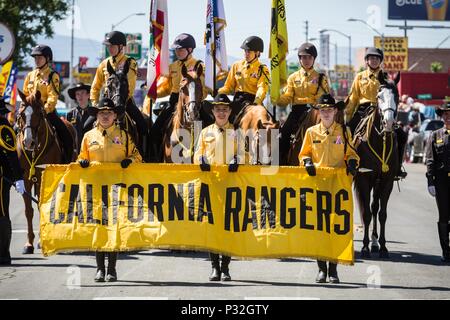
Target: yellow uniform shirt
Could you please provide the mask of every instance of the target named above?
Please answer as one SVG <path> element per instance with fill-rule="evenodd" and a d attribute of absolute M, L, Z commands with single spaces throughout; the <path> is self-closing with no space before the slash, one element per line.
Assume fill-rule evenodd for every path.
<path fill-rule="evenodd" d="M 36 69 L 28 73 L 25 79 L 23 87 L 23 92 L 27 95 L 35 94 L 38 90 L 41 95 L 41 101 L 43 102 L 45 110 L 48 113 L 52 112 L 55 110 L 58 99 L 60 89 L 59 86 L 59 75 L 53 72 L 52 79 L 48 79 L 52 70 L 46 65 L 43 69 Z M 49 80 L 52 82 L 50 84 Z"/>
<path fill-rule="evenodd" d="M 139 152 L 135 146 L 130 136 L 126 132 L 115 125 L 114 125 L 107 129 L 104 129 L 98 126 L 88 132 L 84 135 L 78 160 L 87 160 L 92 161 L 117 163 L 126 158 L 130 158 L 134 162 L 142 162 L 142 158 Z M 104 135 L 104 130 L 107 133 Z M 128 141 L 128 149 L 127 146 L 127 139 Z"/>
<path fill-rule="evenodd" d="M 262 104 L 268 91 L 270 80 L 269 69 L 257 59 L 249 64 L 245 59 L 238 62 L 234 63 L 228 74 L 227 78 L 223 87 L 218 90 L 218 94 L 232 94 L 238 92 L 245 92 L 256 96 L 254 102 L 257 104 Z"/>
<path fill-rule="evenodd" d="M 351 90 L 349 95 L 348 102 L 345 111 L 346 118 L 349 120 L 352 118 L 358 106 L 365 103 L 377 104 L 377 95 L 380 85 L 378 78 L 379 72 L 381 72 L 381 68 L 373 71 L 369 68 L 368 69 L 357 74 L 357 75 L 353 82 Z"/>
<path fill-rule="evenodd" d="M 319 82 L 320 75 L 315 69 L 306 70 L 302 67 L 301 69 L 288 77 L 287 84 L 276 104 L 284 108 L 287 104 L 298 105 L 308 104 L 315 105 L 320 97 L 322 95 L 330 92 L 328 81 L 326 75 L 323 76 L 320 85 Z"/>
<path fill-rule="evenodd" d="M 183 64 L 186 66 L 188 72 L 193 71 L 196 64 L 198 60 L 194 59 L 192 56 L 184 62 L 180 61 L 177 61 L 169 65 L 169 76 L 161 76 L 157 84 L 157 97 L 159 98 L 167 96 L 173 93 L 179 93 L 180 89 L 180 83 L 183 77 L 181 72 Z M 203 99 L 205 99 L 208 93 L 205 83 L 204 74 L 201 77 L 203 88 Z M 206 70 L 204 65 L 202 62 L 203 70 Z"/>
<path fill-rule="evenodd" d="M 350 145 L 352 139 L 351 136 L 350 130 L 347 129 L 346 137 L 349 141 L 346 150 L 346 154 L 344 154 L 344 143 L 345 143 L 342 126 L 335 122 L 328 130 L 320 123 L 307 129 L 302 147 L 299 156 L 300 163 L 303 165 L 303 160 L 306 158 L 311 158 L 313 163 L 319 167 L 346 168 L 344 160 L 356 159 L 359 164 L 359 157 Z"/>
<path fill-rule="evenodd" d="M 207 159 L 207 163 L 213 165 L 229 164 L 236 154 L 237 149 L 237 145 L 234 138 L 235 134 L 234 128 L 232 124 L 228 123 L 221 129 L 215 123 L 202 130 L 196 148 L 194 156 L 194 163 L 199 164 L 200 157 L 203 156 Z M 235 144 L 227 147 L 227 142 Z"/>
<path fill-rule="evenodd" d="M 119 53 L 117 57 L 114 60 L 113 57 L 109 57 L 101 62 L 97 69 L 92 85 L 90 93 L 90 99 L 93 105 L 97 105 L 100 97 L 100 93 L 102 89 L 110 75 L 107 69 L 107 62 L 109 62 L 115 71 L 122 68 L 129 57 L 123 54 L 124 53 Z M 128 73 L 128 79 L 129 91 L 128 98 L 132 98 L 134 94 L 136 84 L 137 74 L 137 64 L 135 60 L 131 58 L 130 63 L 130 67 Z"/>

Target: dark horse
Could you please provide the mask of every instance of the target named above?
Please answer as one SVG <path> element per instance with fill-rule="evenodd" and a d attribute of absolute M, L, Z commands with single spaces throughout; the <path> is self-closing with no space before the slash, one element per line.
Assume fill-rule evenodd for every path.
<path fill-rule="evenodd" d="M 192 163 L 195 145 L 195 137 L 198 137 L 202 129 L 212 123 L 212 119 L 203 109 L 203 85 L 201 79 L 203 72 L 203 64 L 198 60 L 192 71 L 188 72 L 185 66 L 182 67 L 182 79 L 180 85 L 179 97 L 175 112 L 165 125 L 165 130 L 163 138 L 162 153 L 164 162 L 173 163 Z"/>
<path fill-rule="evenodd" d="M 122 68 L 115 70 L 108 61 L 107 68 L 109 75 L 108 79 L 106 81 L 106 85 L 105 96 L 113 101 L 116 106 L 124 107 L 126 112 L 119 120 L 121 125 L 131 136 L 139 151 L 145 160 L 147 159 L 146 140 L 148 136 L 149 126 L 149 120 L 140 111 L 135 104 L 133 100 L 128 98 L 129 92 L 128 74 L 130 65 L 130 59 L 127 59 Z"/>
<path fill-rule="evenodd" d="M 37 166 L 44 164 L 63 164 L 61 143 L 47 118 L 44 106 L 41 101 L 41 95 L 39 91 L 32 95 L 27 96 L 19 90 L 19 94 L 22 100 L 22 104 L 19 110 L 17 121 L 19 132 L 17 136 L 17 148 L 18 156 L 21 166 L 24 170 L 24 182 L 26 191 L 30 194 L 34 185 L 35 194 L 39 194 L 40 188 L 42 168 Z M 34 241 L 35 235 L 33 231 L 33 210 L 31 200 L 28 196 L 23 195 L 25 207 L 25 213 L 27 221 L 27 242 L 24 247 L 23 254 L 30 254 L 34 253 Z M 68 122 L 63 120 L 73 137 L 76 145 L 76 132 L 73 126 Z"/>
<path fill-rule="evenodd" d="M 387 204 L 392 190 L 399 159 L 397 143 L 397 136 L 395 132 L 395 120 L 399 98 L 397 87 L 400 77 L 399 73 L 393 81 L 387 81 L 380 71 L 379 81 L 381 85 L 377 94 L 378 105 L 367 107 L 364 115 L 355 130 L 354 140 L 360 160 L 360 167 L 372 170 L 368 172 L 360 172 L 355 178 L 355 188 L 357 200 L 364 224 L 364 232 L 363 247 L 361 251 L 362 257 L 367 258 L 371 256 L 369 249 L 369 227 L 373 217 L 374 221 L 372 235 L 372 241 L 371 252 L 379 252 L 380 259 L 389 257 L 386 246 L 385 227 L 387 216 Z M 380 235 L 378 241 L 377 222 L 377 215 L 379 215 L 380 229 Z M 372 203 L 370 198 L 372 192 Z"/>

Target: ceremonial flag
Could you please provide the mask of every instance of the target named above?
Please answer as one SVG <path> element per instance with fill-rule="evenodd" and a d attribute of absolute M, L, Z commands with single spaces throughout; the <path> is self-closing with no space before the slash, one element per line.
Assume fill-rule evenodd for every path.
<path fill-rule="evenodd" d="M 272 0 L 271 29 L 270 48 L 269 57 L 271 60 L 271 98 L 272 104 L 276 103 L 280 95 L 280 88 L 286 84 L 287 80 L 287 74 L 286 57 L 288 53 L 288 40 L 286 22 L 285 0 Z"/>
<path fill-rule="evenodd" d="M 222 0 L 207 0 L 206 23 L 206 28 L 204 40 L 206 47 L 205 68 L 206 66 L 205 75 L 205 83 L 207 87 L 213 91 L 216 90 L 215 81 L 220 80 L 226 77 L 228 72 L 228 68 L 224 29 L 226 26 L 226 22 L 224 8 Z"/>
<path fill-rule="evenodd" d="M 147 79 L 148 97 L 155 101 L 157 96 L 157 81 L 161 75 L 168 75 L 169 69 L 169 55 L 168 32 L 168 19 L 167 0 L 151 0 L 150 13 L 150 38 L 147 69 Z"/>

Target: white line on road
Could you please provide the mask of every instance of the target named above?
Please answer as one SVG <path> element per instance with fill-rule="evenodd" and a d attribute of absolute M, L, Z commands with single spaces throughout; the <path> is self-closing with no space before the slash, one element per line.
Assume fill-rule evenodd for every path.
<path fill-rule="evenodd" d="M 320 300 L 320 298 L 314 297 L 244 297 L 244 300 Z"/>
<path fill-rule="evenodd" d="M 169 298 L 167 297 L 94 297 L 93 300 L 169 300 Z"/>

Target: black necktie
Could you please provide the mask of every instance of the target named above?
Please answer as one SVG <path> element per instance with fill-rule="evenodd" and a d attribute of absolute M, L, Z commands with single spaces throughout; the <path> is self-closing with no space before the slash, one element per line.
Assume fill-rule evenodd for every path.
<path fill-rule="evenodd" d="M 107 131 L 105 130 L 104 129 L 102 135 L 105 136 L 107 136 Z"/>
<path fill-rule="evenodd" d="M 219 133 L 223 133 L 224 131 L 224 129 L 222 128 L 217 129 L 219 130 Z"/>

